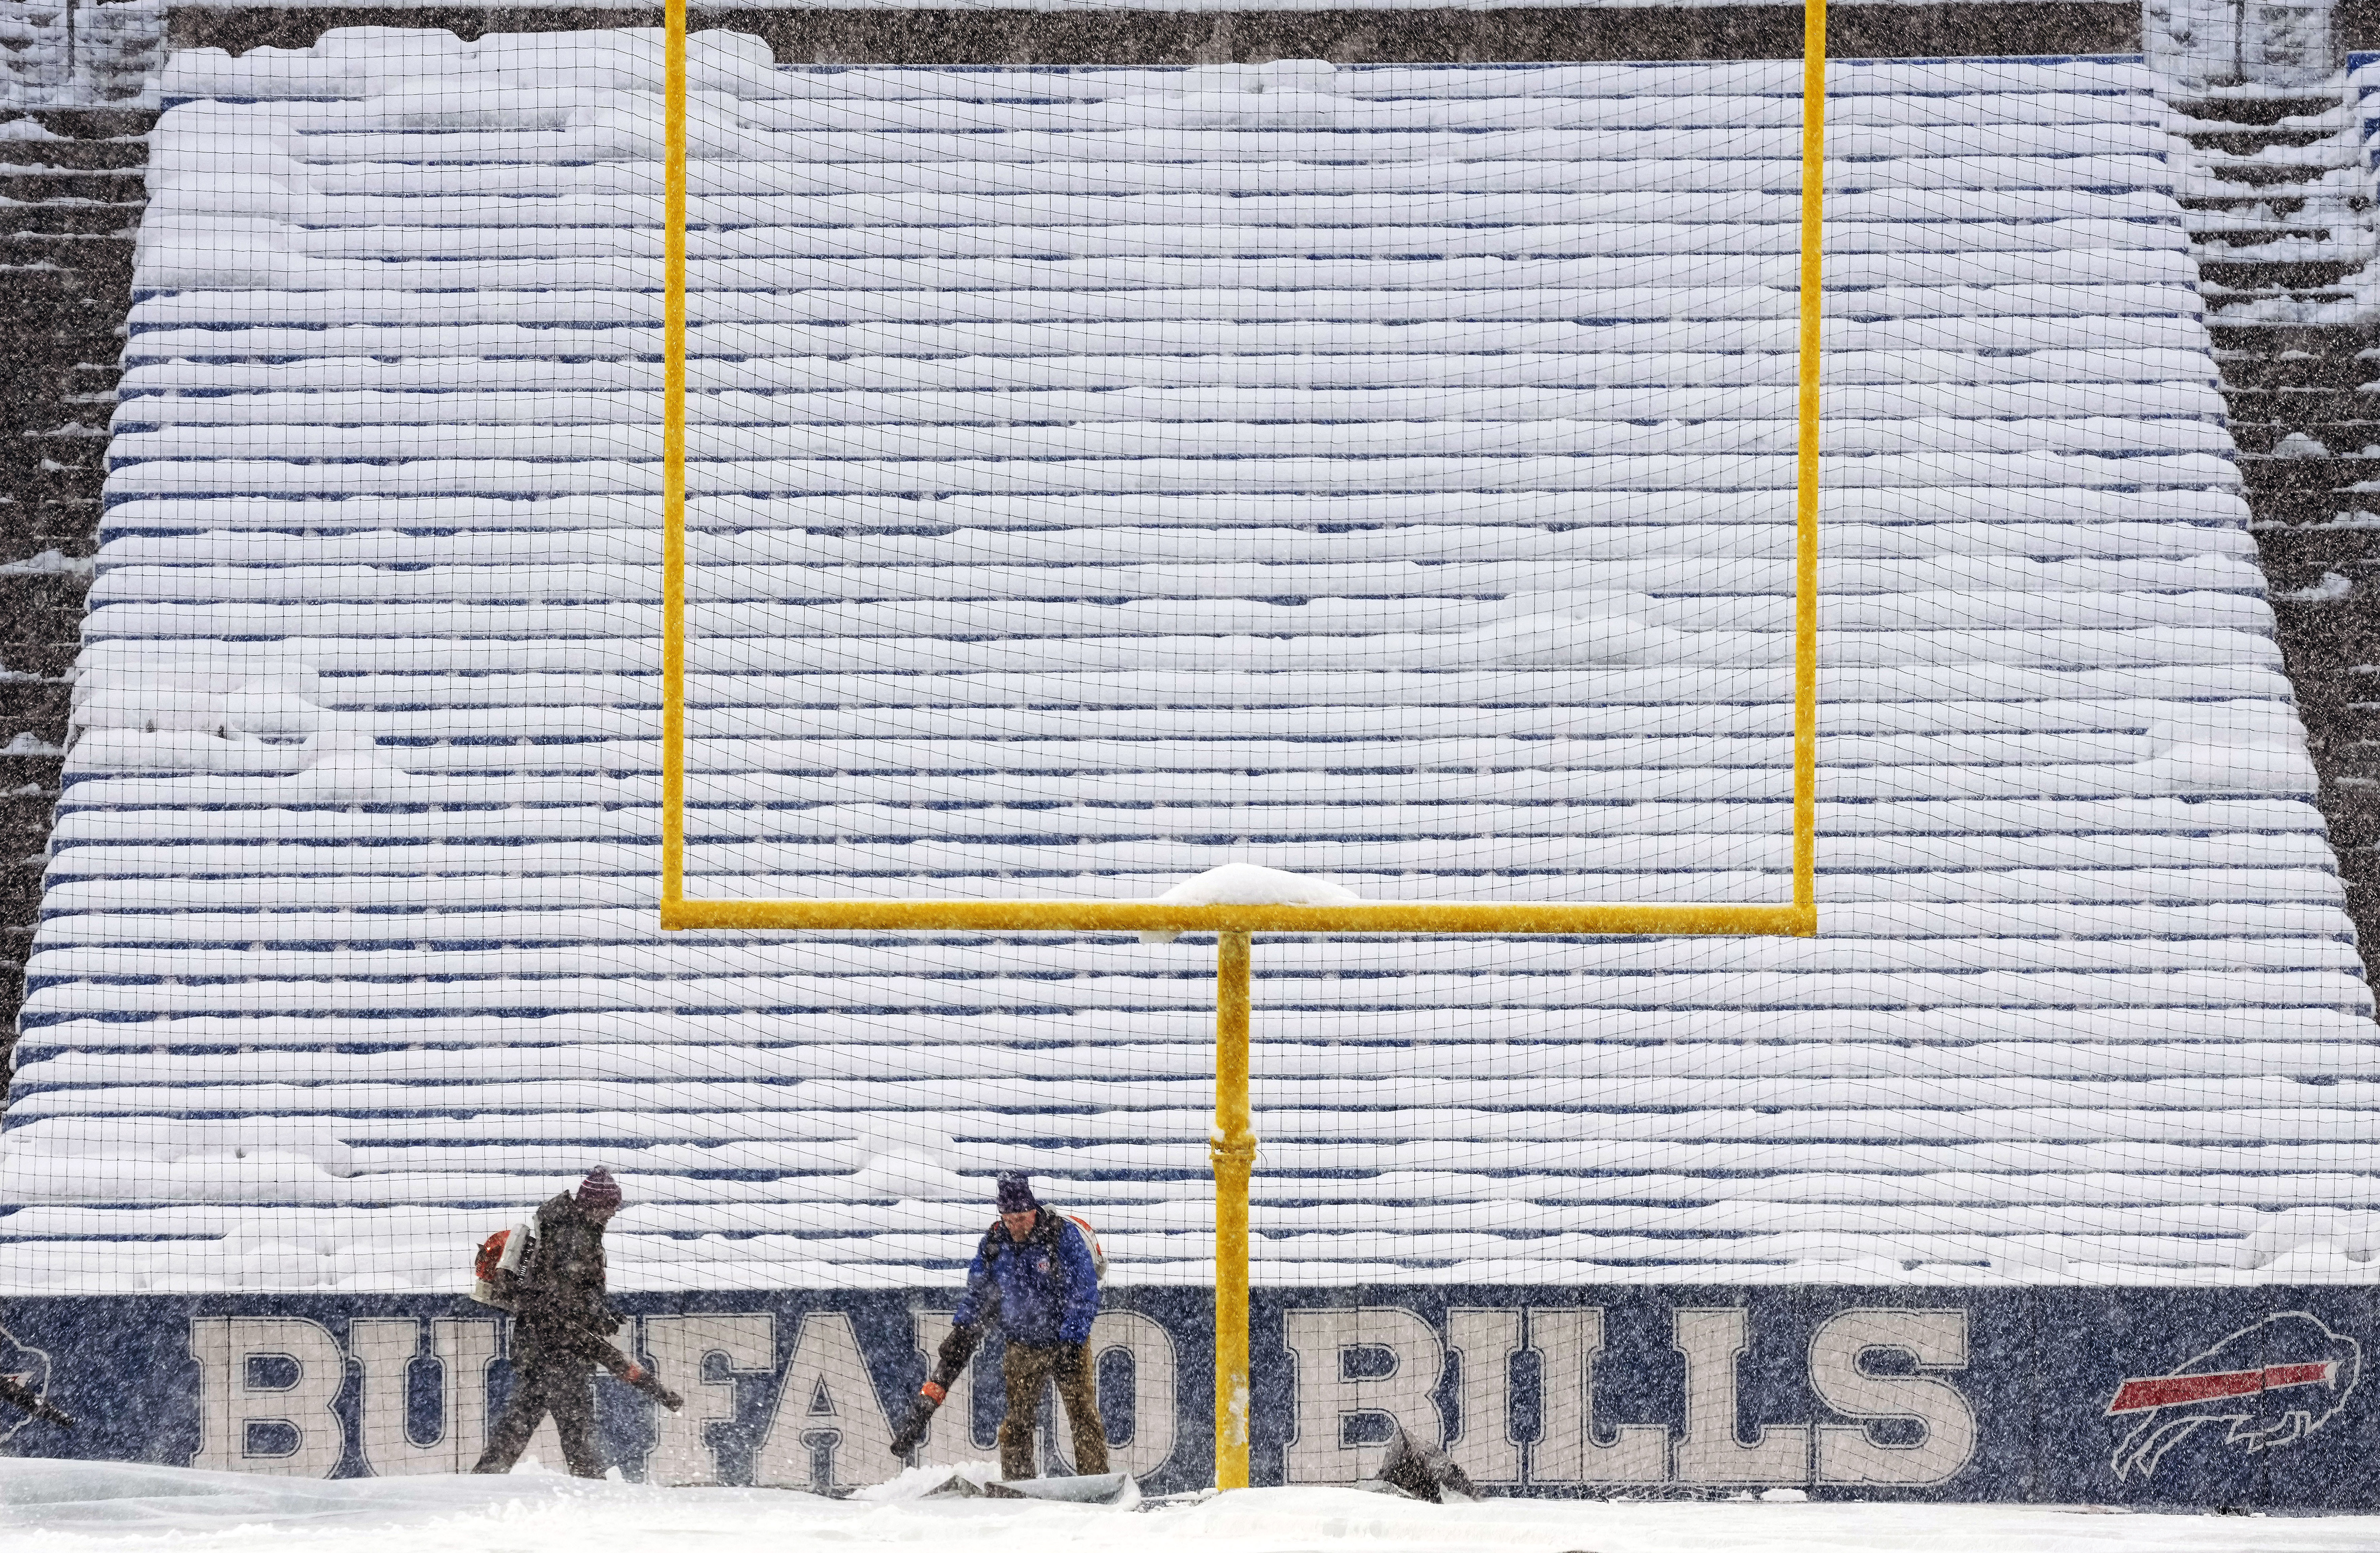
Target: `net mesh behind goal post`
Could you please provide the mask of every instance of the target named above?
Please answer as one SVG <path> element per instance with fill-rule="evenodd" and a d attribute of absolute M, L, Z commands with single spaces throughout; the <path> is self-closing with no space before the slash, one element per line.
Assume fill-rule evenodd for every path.
<path fill-rule="evenodd" d="M 662 788 L 661 918 L 663 928 L 803 929 L 883 931 L 1215 933 L 1218 944 L 1216 1116 L 1210 1152 L 1216 1182 L 1216 1486 L 1240 1488 L 1249 1484 L 1249 1184 L 1257 1146 L 1249 1100 L 1250 940 L 1253 934 L 1565 934 L 1809 936 L 1816 932 L 1815 866 L 1820 288 L 1826 54 L 1824 0 L 1805 6 L 1796 351 L 1791 659 L 1791 901 L 1785 903 L 1372 902 L 1312 904 L 1183 904 L 1147 900 L 990 899 L 701 899 L 687 895 L 689 592 L 687 490 L 689 95 L 686 0 L 669 0 L 665 21 Z"/>

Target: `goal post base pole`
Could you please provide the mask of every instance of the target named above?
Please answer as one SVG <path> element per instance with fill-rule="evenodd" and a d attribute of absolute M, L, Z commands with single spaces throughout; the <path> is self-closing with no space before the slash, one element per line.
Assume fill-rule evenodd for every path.
<path fill-rule="evenodd" d="M 1253 1128 L 1249 1089 L 1251 941 L 1247 931 L 1224 931 L 1218 938 L 1216 1111 L 1209 1156 L 1216 1182 L 1215 1375 L 1215 1486 L 1220 1491 L 1249 1486 L 1250 1350 L 1249 1189 L 1257 1142 Z"/>

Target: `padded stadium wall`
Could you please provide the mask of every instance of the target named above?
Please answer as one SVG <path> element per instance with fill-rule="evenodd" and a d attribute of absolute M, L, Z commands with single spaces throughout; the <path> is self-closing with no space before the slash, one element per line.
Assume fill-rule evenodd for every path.
<path fill-rule="evenodd" d="M 2362 1468 L 2380 1434 L 2362 1380 L 2375 1306 L 2369 1288 L 1924 1290 L 1841 1286 L 1589 1288 L 1432 1284 L 1255 1292 L 1251 1485 L 1348 1484 L 1374 1474 L 1394 1427 L 1439 1443 L 1485 1492 L 1548 1497 L 1754 1496 L 2321 1511 L 2370 1510 L 2380 1494 Z M 18 1425 L 14 1451 L 315 1477 L 468 1472 L 510 1381 L 498 1317 L 454 1298 L 216 1296 L 11 1300 L 4 1362 L 84 1421 L 78 1434 Z M 605 1380 L 598 1402 L 606 1451 L 634 1479 L 831 1490 L 880 1482 L 899 1469 L 885 1443 L 948 1327 L 953 1291 L 622 1296 L 628 1341 L 691 1399 L 678 1415 Z M 1154 1495 L 1213 1484 L 1212 1304 L 1204 1290 L 1111 1290 L 1091 1339 L 1115 1464 Z M 929 1463 L 988 1458 L 1002 1408 L 997 1334 L 953 1388 L 920 1454 Z M 1072 1470 L 1045 1399 L 1041 1470 Z M 530 1451 L 551 1465 L 560 1451 L 549 1420 Z"/>

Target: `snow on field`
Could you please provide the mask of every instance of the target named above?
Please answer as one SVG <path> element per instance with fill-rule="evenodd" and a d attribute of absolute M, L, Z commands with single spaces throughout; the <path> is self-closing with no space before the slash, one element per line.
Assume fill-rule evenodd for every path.
<path fill-rule="evenodd" d="M 318 1482 L 108 1463 L 0 1461 L 0 1531 L 34 1553 L 147 1548 L 246 1553 L 300 1547 L 333 1553 L 649 1553 L 659 1547 L 796 1553 L 876 1547 L 1044 1553 L 1129 1547 L 1139 1553 L 2357 1553 L 2380 1545 L 2380 1517 L 2244 1517 L 1988 1507 L 1784 1502 L 1655 1503 L 1506 1499 L 1472 1507 L 1432 1506 L 1350 1489 L 1263 1488 L 1135 1510 L 967 1500 L 841 1501 L 766 1488 L 658 1489 L 534 1474 L 483 1479 L 426 1476 Z"/>

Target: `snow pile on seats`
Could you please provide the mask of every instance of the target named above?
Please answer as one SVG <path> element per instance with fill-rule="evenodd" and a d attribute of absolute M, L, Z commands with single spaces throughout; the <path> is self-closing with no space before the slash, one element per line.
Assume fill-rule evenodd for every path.
<path fill-rule="evenodd" d="M 1371 899 L 1785 899 L 1797 76 L 1791 64 L 1051 71 L 775 68 L 755 42 L 710 33 L 694 45 L 692 880 L 698 895 L 1145 896 L 1225 862 L 1321 874 Z M 658 933 L 660 198 L 656 40 L 638 32 L 486 38 L 357 30 L 305 52 L 177 55 L 161 129 L 69 763 L 0 1169 L 14 1290 L 452 1290 L 471 1241 L 598 1161 L 625 1178 L 614 1281 L 638 1289 L 909 1285 L 952 1278 L 1004 1166 L 1096 1214 L 1120 1280 L 1208 1279 L 1211 951 L 1112 938 Z M 2369 1276 L 2374 1025 L 2245 522 L 2149 80 L 2122 61 L 1839 64 L 1834 105 L 1819 940 L 1262 941 L 1257 950 L 1260 1280 L 2234 1281 Z"/>

